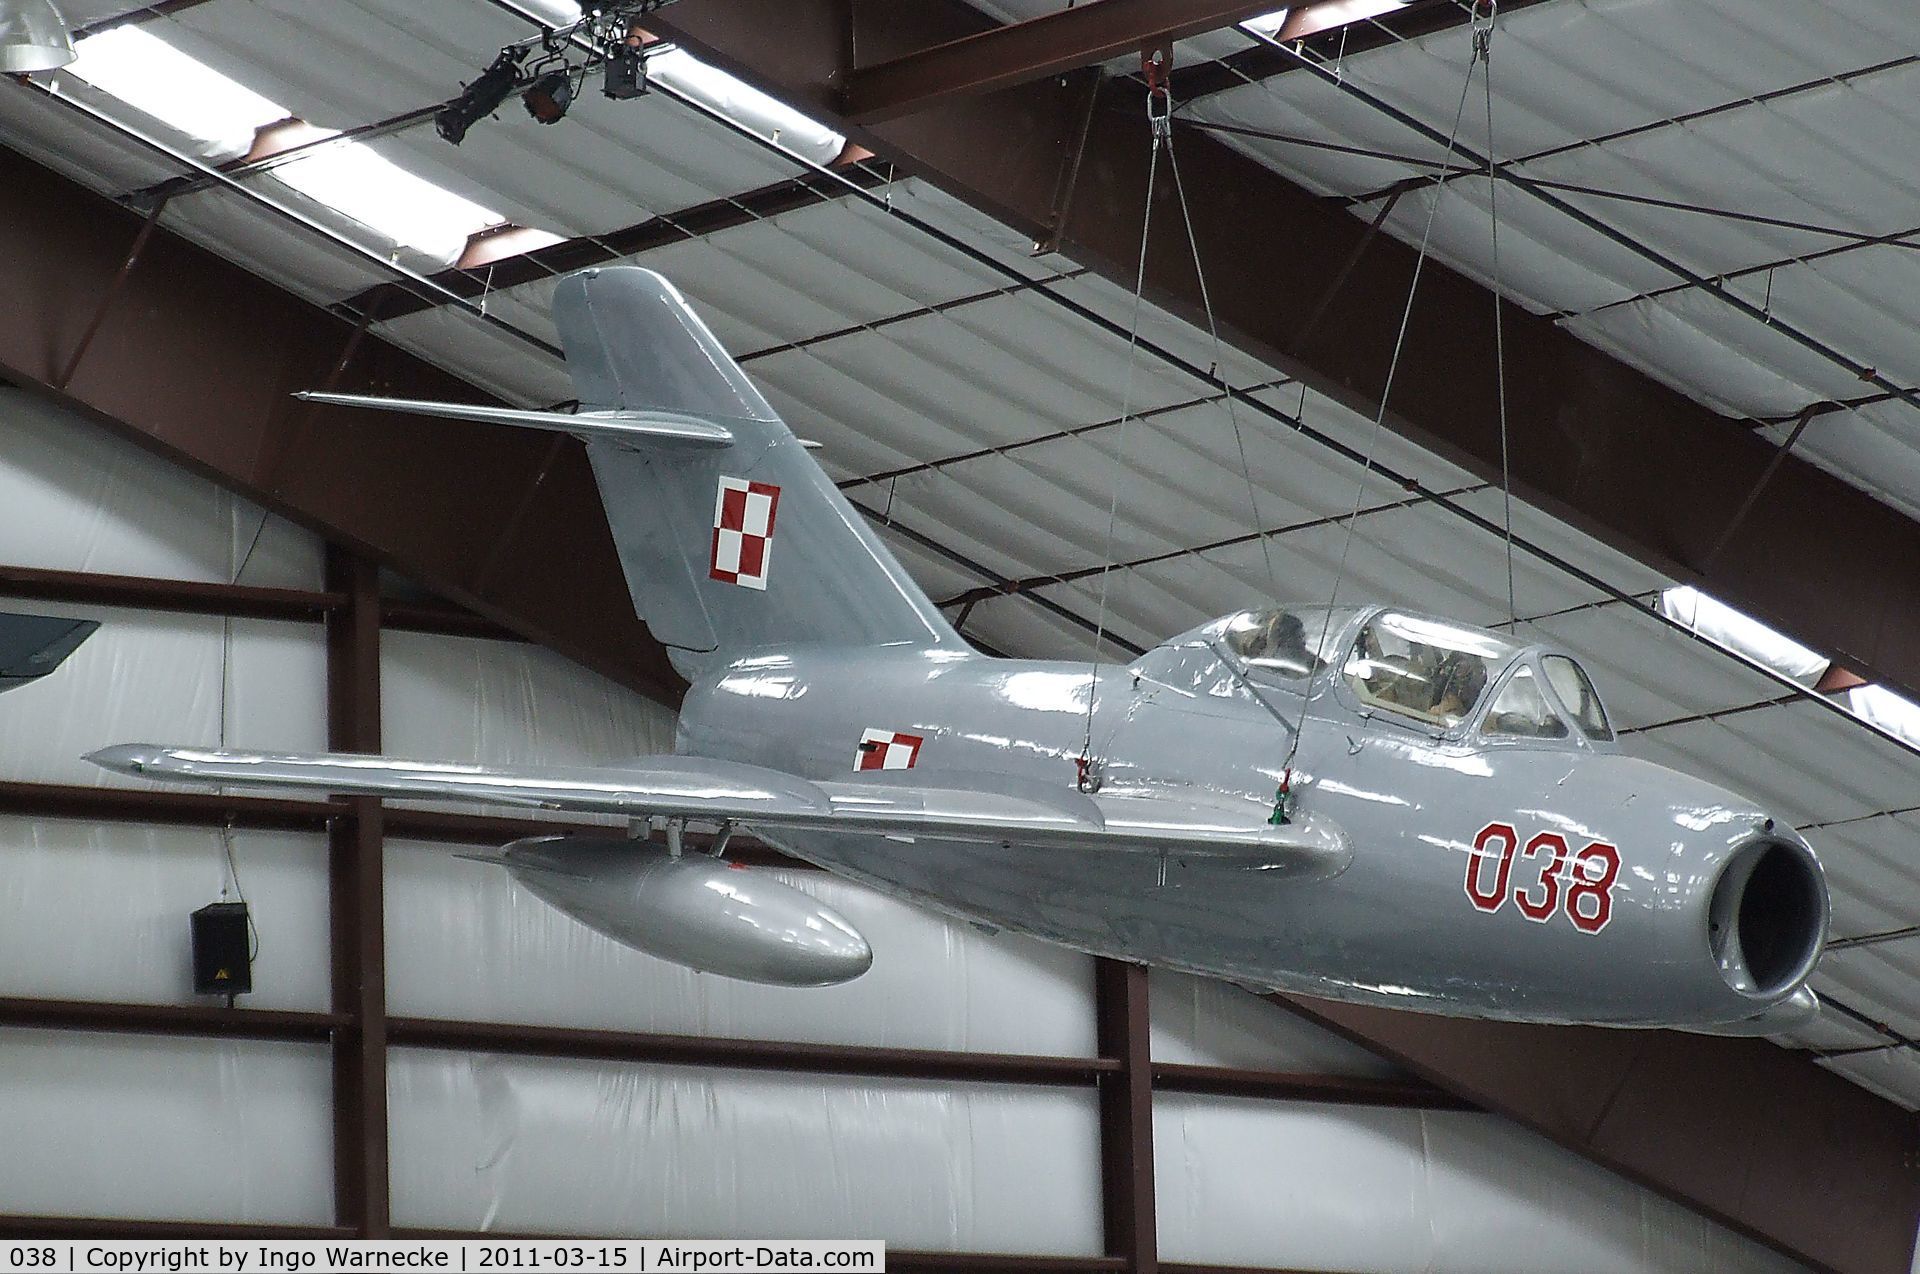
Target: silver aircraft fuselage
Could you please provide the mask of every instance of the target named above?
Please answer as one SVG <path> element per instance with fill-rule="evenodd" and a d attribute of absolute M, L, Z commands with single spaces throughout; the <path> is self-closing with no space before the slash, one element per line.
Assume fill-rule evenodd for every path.
<path fill-rule="evenodd" d="M 692 686 L 681 713 L 676 749 L 829 780 L 850 770 L 850 742 L 877 728 L 918 738 L 915 772 L 923 783 L 993 774 L 1070 786 L 1089 737 L 1103 792 L 1166 796 L 1266 816 L 1292 756 L 1290 788 L 1299 807 L 1342 827 L 1353 847 L 1352 865 L 1334 879 L 1306 883 L 1217 860 L 1096 854 L 872 835 L 785 833 L 778 842 L 804 859 L 940 911 L 1086 950 L 1268 987 L 1384 1005 L 1506 1018 L 1642 1025 L 1738 1021 L 1763 1013 L 1804 980 L 1825 933 L 1825 892 L 1805 843 L 1756 803 L 1693 777 L 1621 753 L 1613 741 L 1486 739 L 1472 719 L 1446 731 L 1365 706 L 1332 671 L 1316 679 L 1309 698 L 1253 687 L 1223 667 L 1217 647 L 1176 638 L 1127 666 L 1010 660 L 948 651 L 796 648 L 745 658 Z M 1749 951 L 1730 933 L 1742 901 L 1720 883 L 1746 884 L 1770 853 L 1806 868 L 1778 905 L 1804 913 L 1770 920 L 1748 903 Z M 1371 611 L 1354 611 L 1335 643 L 1349 640 Z M 1513 660 L 1517 667 L 1548 651 L 1532 646 Z M 1304 722 L 1297 750 L 1285 719 Z"/>

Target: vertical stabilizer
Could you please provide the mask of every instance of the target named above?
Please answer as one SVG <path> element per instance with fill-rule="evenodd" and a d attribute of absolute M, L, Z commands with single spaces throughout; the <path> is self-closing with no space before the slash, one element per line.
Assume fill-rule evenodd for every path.
<path fill-rule="evenodd" d="M 588 439 L 588 451 L 636 609 L 683 675 L 693 678 L 755 649 L 802 644 L 861 646 L 900 644 L 965 649 L 964 644 L 665 277 L 638 267 L 588 269 L 561 281 L 552 310 L 583 412 L 604 409 L 671 413 L 724 425 L 734 440 L 723 447 L 687 447 L 669 441 Z"/>

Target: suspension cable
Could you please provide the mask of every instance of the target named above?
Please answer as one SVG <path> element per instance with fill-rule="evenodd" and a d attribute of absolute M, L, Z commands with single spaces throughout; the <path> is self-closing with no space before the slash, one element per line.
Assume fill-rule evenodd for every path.
<path fill-rule="evenodd" d="M 1502 289 L 1497 198 L 1499 179 L 1496 171 L 1491 56 L 1491 46 L 1497 20 L 1497 0 L 1488 0 L 1484 23 L 1476 0 L 1473 18 L 1473 56 L 1482 65 L 1485 105 L 1492 284 L 1498 420 L 1499 424 L 1507 594 L 1509 605 L 1508 631 L 1517 635 L 1518 621 L 1515 584 L 1512 481 L 1510 463 Z"/>
<path fill-rule="evenodd" d="M 1172 136 L 1169 130 L 1165 146 L 1192 257 L 1198 287 L 1211 344 L 1212 374 L 1225 391 L 1224 400 L 1246 489 L 1253 531 L 1260 545 L 1267 581 L 1269 599 L 1278 602 L 1278 588 L 1267 525 L 1263 518 L 1241 426 L 1237 416 L 1236 399 L 1225 366 L 1217 322 L 1208 290 L 1196 233 L 1184 189 Z"/>
<path fill-rule="evenodd" d="M 1132 416 L 1144 282 L 1160 147 L 1170 135 L 1170 98 L 1163 81 L 1149 86 L 1146 108 L 1149 125 L 1149 161 L 1138 260 L 1129 328 L 1127 364 L 1118 430 L 1112 456 L 1109 517 L 1104 539 L 1098 594 L 1098 610 L 1091 657 L 1083 747 L 1077 763 L 1079 789 L 1088 792 L 1097 790 L 1101 782 L 1093 763 L 1092 740 L 1100 663 L 1105 633 L 1120 489 L 1125 462 L 1128 427 Z"/>
<path fill-rule="evenodd" d="M 1335 662 L 1319 656 L 1325 650 L 1341 585 L 1344 579 L 1357 520 L 1365 495 L 1367 482 L 1374 469 L 1374 458 L 1404 347 L 1438 209 L 1451 168 L 1478 57 L 1477 52 L 1470 56 L 1442 163 L 1434 175 L 1431 198 L 1389 366 L 1364 455 L 1363 470 L 1357 481 L 1353 507 L 1346 518 L 1343 543 L 1315 651 L 1317 663 L 1331 669 Z M 1294 732 L 1283 769 L 1289 772 L 1300 744 L 1313 691 L 1316 668 L 1310 669 L 1300 708 L 1300 728 Z"/>

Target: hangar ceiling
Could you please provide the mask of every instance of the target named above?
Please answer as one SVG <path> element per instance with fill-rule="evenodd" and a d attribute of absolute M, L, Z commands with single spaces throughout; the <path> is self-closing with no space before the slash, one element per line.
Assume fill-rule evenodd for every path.
<path fill-rule="evenodd" d="M 1461 382 L 1456 435 L 1423 403 L 1375 437 L 1361 352 L 1316 357 L 1268 340 L 1322 302 L 1321 345 L 1362 344 L 1398 311 L 1353 322 L 1345 296 L 1239 287 L 1238 348 L 1216 355 L 1195 319 L 1175 208 L 1166 207 L 1137 356 L 1128 359 L 1132 299 L 1116 245 L 1137 243 L 1141 175 L 1100 166 L 1140 132 L 1137 84 L 1068 77 L 867 137 L 886 158 L 797 159 L 689 95 L 616 103 L 586 92 L 560 126 L 540 127 L 511 104 L 454 151 L 428 129 L 429 109 L 530 26 L 495 0 L 125 4 L 68 4 L 77 25 L 139 9 L 143 27 L 313 125 L 359 131 L 372 151 L 515 224 L 558 238 L 532 253 L 458 272 L 336 214 L 263 166 L 240 178 L 370 252 L 357 252 L 114 130 L 112 118 L 152 132 L 154 121 L 67 75 L 58 81 L 78 106 L 21 85 L 0 91 L 0 126 L 12 147 L 108 196 L 158 211 L 158 223 L 490 393 L 528 407 L 565 403 L 572 395 L 545 310 L 555 275 L 590 260 L 637 260 L 672 276 L 937 601 L 985 648 L 1018 655 L 1087 655 L 1104 588 L 1111 648 L 1129 652 L 1270 592 L 1258 527 L 1284 596 L 1382 598 L 1487 624 L 1508 619 L 1502 493 L 1486 472 L 1491 302 L 1471 315 L 1423 306 L 1408 351 L 1432 384 Z M 1806 831 L 1831 871 L 1837 938 L 1813 984 L 1831 1004 L 1818 1025 L 1783 1042 L 1910 1110 L 1920 1106 L 1920 901 L 1912 745 L 1660 618 L 1649 606 L 1670 584 L 1692 581 L 1744 496 L 1761 493 L 1722 565 L 1764 597 L 1754 609 L 1809 643 L 1915 687 L 1920 680 L 1888 554 L 1920 541 L 1920 417 L 1913 400 L 1913 178 L 1914 21 L 1897 0 L 1852 0 L 1816 21 L 1730 4 L 1509 3 L 1493 41 L 1493 110 L 1500 161 L 1583 216 L 1500 183 L 1501 290 L 1534 350 L 1566 337 L 1583 376 L 1622 363 L 1660 382 L 1626 400 L 1689 419 L 1716 467 L 1660 473 L 1666 440 L 1648 441 L 1646 483 L 1668 499 L 1692 490 L 1706 513 L 1670 524 L 1690 538 L 1649 548 L 1602 524 L 1573 467 L 1553 484 L 1554 452 L 1583 438 L 1516 411 L 1516 471 L 1538 500 L 1514 505 L 1515 601 L 1524 626 L 1589 663 L 1633 751 L 1777 801 Z M 1313 38 L 1297 56 L 1240 31 L 1181 41 L 1176 82 L 1205 94 L 1180 103 L 1177 143 L 1208 174 L 1264 172 L 1397 239 L 1417 241 L 1436 197 L 1434 252 L 1469 284 L 1493 281 L 1485 171 L 1432 181 L 1469 56 L 1463 15 L 1423 1 L 1406 16 Z M 982 199 L 1016 229 L 951 194 L 963 166 L 913 149 L 1054 105 L 1085 126 L 1088 167 L 1061 191 L 1062 158 L 1011 135 L 972 169 L 1056 220 L 1064 250 L 1036 252 L 1022 206 Z M 769 89 L 805 89 L 809 6 L 783 6 L 783 54 L 728 41 L 722 59 Z M 1877 533 L 1845 577 L 1799 569 L 1823 491 L 1844 526 Z M 552 600 L 434 571 L 392 544 L 387 555 L 501 619 L 527 621 Z M 685 0 L 659 17 L 703 47 L 738 24 L 772 24 L 767 5 Z M 1353 257 L 1361 301 L 1405 292 L 1382 240 Z M 1194 209 L 1216 247 L 1223 215 L 1249 243 L 1273 235 L 1245 200 L 1213 213 Z M 549 518 L 542 545 L 572 529 L 551 504 L 522 504 L 500 543 Z M 1248 499 L 1220 381 L 1236 389 L 1256 488 Z M 1547 380 L 1514 386 L 1516 401 L 1546 404 L 1592 386 Z M 463 300 L 393 281 L 394 256 Z M 1779 470 L 1766 464 L 1803 415 L 1808 422 Z M 1041 13 L 1037 2 L 988 6 L 1000 21 Z M 532 555 L 505 552 L 502 576 L 526 573 Z M 1045 170 L 1044 191 L 1007 175 Z M 516 461 L 554 467 L 536 446 Z M 1461 139 L 1484 157 L 1484 128 Z"/>

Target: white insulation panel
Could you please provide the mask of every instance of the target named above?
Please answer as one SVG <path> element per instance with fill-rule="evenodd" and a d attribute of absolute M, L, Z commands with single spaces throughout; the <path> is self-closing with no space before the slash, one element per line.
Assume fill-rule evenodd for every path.
<path fill-rule="evenodd" d="M 320 589 L 322 549 L 317 537 L 174 465 L 156 462 L 151 454 L 60 406 L 17 389 L 0 387 L 0 560 L 9 565 L 219 583 L 236 581 L 244 584 L 309 589 Z"/>
<path fill-rule="evenodd" d="M 589 765 L 672 750 L 675 714 L 668 709 L 537 646 L 522 643 L 391 631 L 382 636 L 383 742 L 393 754 L 498 764 Z"/>
<path fill-rule="evenodd" d="M 540 647 L 515 642 L 386 631 L 381 642 L 383 745 L 392 756 L 500 765 L 607 765 L 634 757 L 672 751 L 676 716 L 672 711 Z M 574 821 L 618 821 L 513 808 L 427 802 L 395 802 L 412 806 Z"/>
<path fill-rule="evenodd" d="M 989 936 L 817 871 L 778 871 L 776 876 L 839 910 L 874 946 L 874 968 L 853 982 L 826 988 L 782 988 L 716 977 L 643 955 L 579 924 L 512 883 L 503 869 L 456 858 L 446 846 L 390 842 L 386 869 L 389 1008 L 396 1014 L 709 1036 L 969 1051 L 1088 1056 L 1095 1052 L 1090 958 L 1014 935 Z"/>
<path fill-rule="evenodd" d="M 84 753 L 108 745 L 135 742 L 295 751 L 325 750 L 325 649 L 320 625 L 47 602 L 10 600 L 0 594 L 0 610 L 100 620 L 100 626 L 54 674 L 10 692 L 0 702 L 0 777 L 15 781 L 148 788 L 151 781 L 112 774 L 83 760 Z"/>
<path fill-rule="evenodd" d="M 211 1003 L 192 994 L 189 912 L 231 893 L 234 881 L 218 829 L 34 819 L 0 816 L 0 996 L 147 1003 Z M 250 1008 L 324 1010 L 329 1006 L 328 893 L 325 838 L 315 834 L 239 831 L 232 835 L 232 857 L 258 935 Z"/>
<path fill-rule="evenodd" d="M 315 1225 L 332 1224 L 330 1068 L 326 1046 L 11 1029 L 0 1031 L 0 1145 L 0 1213 Z"/>
<path fill-rule="evenodd" d="M 901 1248 L 1090 1256 L 1101 1247 L 1096 1102 L 1093 1092 L 880 1081 L 505 1058 L 401 1049 L 391 1059 L 389 1074 L 393 1211 L 396 1225 L 552 1233 L 663 1234 L 690 1237 L 880 1237 Z"/>
<path fill-rule="evenodd" d="M 1325 1075 L 1388 1078 L 1401 1077 L 1401 1072 L 1386 1060 L 1285 1009 L 1226 982 L 1155 969 L 1150 974 L 1150 1039 L 1152 1060 L 1159 1062 Z"/>
<path fill-rule="evenodd" d="M 1168 1094 L 1156 1096 L 1154 1126 L 1160 1254 L 1169 1261 L 1399 1274 L 1589 1274 L 1593 1273 L 1753 1274 L 1802 1268 L 1785 1258 L 1496 1117 L 1472 1112 L 1428 1112 L 1256 1101 Z"/>

